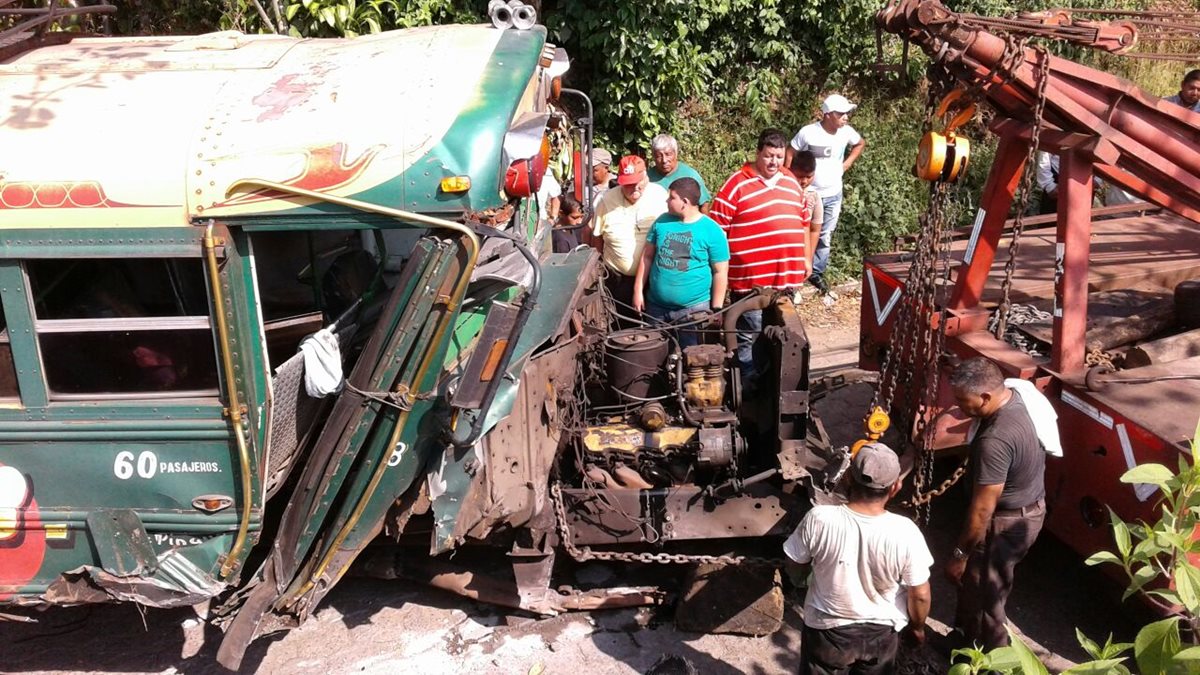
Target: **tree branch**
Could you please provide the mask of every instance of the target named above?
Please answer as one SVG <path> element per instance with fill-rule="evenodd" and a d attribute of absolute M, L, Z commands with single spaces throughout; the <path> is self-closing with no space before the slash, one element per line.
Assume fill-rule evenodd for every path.
<path fill-rule="evenodd" d="M 265 26 L 274 34 L 278 34 L 278 31 L 275 26 L 258 0 L 250 0 L 251 3 L 255 8 Z"/>

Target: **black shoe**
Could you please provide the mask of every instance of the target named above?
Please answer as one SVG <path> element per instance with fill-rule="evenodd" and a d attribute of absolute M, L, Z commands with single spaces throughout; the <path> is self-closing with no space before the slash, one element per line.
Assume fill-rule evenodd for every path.
<path fill-rule="evenodd" d="M 822 275 L 818 274 L 809 277 L 808 282 L 818 290 L 823 295 L 829 294 L 830 290 Z"/>

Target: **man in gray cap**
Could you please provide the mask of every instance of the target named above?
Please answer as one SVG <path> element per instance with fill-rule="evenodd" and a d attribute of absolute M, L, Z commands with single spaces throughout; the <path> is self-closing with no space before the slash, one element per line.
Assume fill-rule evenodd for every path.
<path fill-rule="evenodd" d="M 918 643 L 924 641 L 926 620 L 930 606 L 930 570 L 933 560 L 921 532 L 911 520 L 886 510 L 887 501 L 899 491 L 901 484 L 899 460 L 894 452 L 880 442 L 863 446 L 853 458 L 849 470 L 848 503 L 841 505 L 819 505 L 810 510 L 784 545 L 784 553 L 793 561 L 812 570 L 805 603 L 800 674 L 854 673 L 863 675 L 892 673 L 902 630 Z"/>
<path fill-rule="evenodd" d="M 593 148 L 590 156 L 593 181 L 593 197 L 592 204 L 594 212 L 604 194 L 615 185 L 616 177 L 611 170 L 612 156 L 610 152 L 602 148 Z"/>

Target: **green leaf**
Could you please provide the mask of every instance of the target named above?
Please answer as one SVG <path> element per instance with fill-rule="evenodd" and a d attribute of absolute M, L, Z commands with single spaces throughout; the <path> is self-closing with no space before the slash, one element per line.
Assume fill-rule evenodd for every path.
<path fill-rule="evenodd" d="M 1022 665 L 1020 656 L 1015 648 L 1011 646 L 997 648 L 987 653 L 982 663 L 982 668 L 988 671 L 1005 672 L 1014 671 Z"/>
<path fill-rule="evenodd" d="M 1200 615 L 1200 569 L 1192 565 L 1185 559 L 1181 559 L 1177 564 L 1174 570 L 1175 589 L 1179 596 L 1181 602 L 1192 615 Z"/>
<path fill-rule="evenodd" d="M 1200 661 L 1200 646 L 1193 646 L 1184 649 L 1174 655 L 1173 660 L 1180 661 Z"/>
<path fill-rule="evenodd" d="M 1148 583 L 1158 576 L 1157 571 L 1147 563 L 1133 571 L 1130 585 L 1127 588 L 1123 595 L 1122 600 L 1127 599 L 1138 591 Z"/>
<path fill-rule="evenodd" d="M 1110 632 L 1104 645 L 1100 651 L 1099 659 L 1109 659 L 1117 657 L 1133 647 L 1133 643 L 1112 643 L 1112 635 Z"/>
<path fill-rule="evenodd" d="M 1123 561 L 1110 551 L 1099 551 L 1085 560 L 1085 565 L 1092 566 L 1107 563 L 1114 563 L 1120 565 Z"/>
<path fill-rule="evenodd" d="M 1135 658 L 1142 675 L 1165 675 L 1174 655 L 1179 652 L 1181 644 L 1177 617 L 1173 617 L 1145 625 L 1136 636 L 1134 646 Z"/>
<path fill-rule="evenodd" d="M 972 648 L 963 648 L 952 651 L 951 656 L 952 661 L 960 657 L 965 657 L 970 659 L 972 670 L 976 671 L 982 668 L 988 657 L 980 650 Z"/>
<path fill-rule="evenodd" d="M 1019 636 L 1010 629 L 1008 629 L 1011 641 L 1011 647 L 1015 652 L 1018 658 L 1022 674 L 1025 675 L 1049 675 L 1048 671 L 1038 658 L 1020 638 Z"/>
<path fill-rule="evenodd" d="M 1120 665 L 1125 659 L 1119 658 L 1117 659 L 1111 659 L 1097 660 L 1085 663 L 1079 664 L 1064 671 L 1062 671 L 1062 675 L 1111 675 L 1114 673 L 1121 672 Z"/>
<path fill-rule="evenodd" d="M 1161 464 L 1152 463 L 1138 465 L 1121 476 L 1120 481 L 1124 483 L 1140 483 L 1157 485 L 1161 488 L 1165 488 L 1167 484 L 1175 475 L 1169 469 Z"/>
<path fill-rule="evenodd" d="M 1075 630 L 1077 640 L 1080 645 L 1089 656 L 1094 659 L 1098 659 L 1102 658 L 1100 648 L 1098 644 L 1090 639 L 1077 627 Z"/>
<path fill-rule="evenodd" d="M 1129 528 L 1127 524 L 1110 508 L 1110 515 L 1111 525 L 1115 542 L 1122 559 L 1128 558 L 1132 545 Z"/>
<path fill-rule="evenodd" d="M 1193 440 L 1191 446 L 1193 466 L 1200 466 L 1200 419 L 1198 419 L 1197 427 L 1194 433 Z"/>

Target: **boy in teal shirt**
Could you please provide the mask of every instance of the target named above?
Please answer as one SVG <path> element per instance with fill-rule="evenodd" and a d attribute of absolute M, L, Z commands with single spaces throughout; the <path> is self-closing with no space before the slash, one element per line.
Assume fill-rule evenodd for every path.
<path fill-rule="evenodd" d="M 701 193 L 699 184 L 694 178 L 678 178 L 669 186 L 668 213 L 657 219 L 648 232 L 642 257 L 639 261 L 634 283 L 633 302 L 636 309 L 663 323 L 676 323 L 694 314 L 718 310 L 723 306 L 727 287 L 729 250 L 725 235 L 716 222 L 700 212 L 699 203 Z M 681 348 L 699 343 L 699 332 L 683 331 L 679 337 Z"/>

